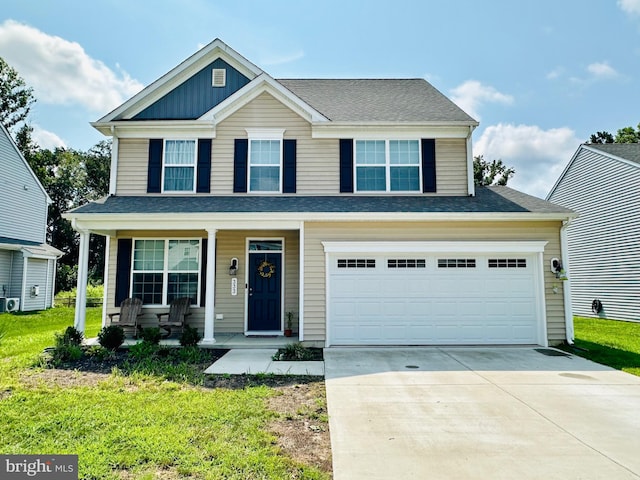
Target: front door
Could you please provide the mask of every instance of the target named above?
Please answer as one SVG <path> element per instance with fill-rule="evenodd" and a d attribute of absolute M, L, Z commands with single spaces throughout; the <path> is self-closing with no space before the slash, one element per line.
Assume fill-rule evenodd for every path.
<path fill-rule="evenodd" d="M 282 282 L 283 278 L 282 263 L 282 240 L 273 240 L 257 241 L 251 240 L 249 244 L 248 279 L 248 316 L 247 327 L 248 333 L 280 333 L 282 329 Z"/>

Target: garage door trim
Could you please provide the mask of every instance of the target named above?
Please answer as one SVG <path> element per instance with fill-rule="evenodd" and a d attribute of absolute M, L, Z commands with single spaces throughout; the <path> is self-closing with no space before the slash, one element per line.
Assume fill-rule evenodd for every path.
<path fill-rule="evenodd" d="M 473 242 L 463 241 L 383 242 L 351 242 L 347 241 L 335 242 L 326 241 L 322 243 L 325 253 L 326 323 L 326 338 L 325 343 L 327 347 L 331 346 L 331 322 L 332 314 L 331 291 L 331 261 L 336 258 L 336 254 L 373 254 L 390 253 L 403 255 L 415 253 L 436 254 L 444 253 L 453 254 L 533 254 L 537 261 L 533 261 L 533 271 L 537 316 L 536 314 L 538 345 L 547 346 L 547 329 L 546 308 L 544 291 L 543 258 L 544 249 L 548 242 L 544 241 L 479 241 Z"/>

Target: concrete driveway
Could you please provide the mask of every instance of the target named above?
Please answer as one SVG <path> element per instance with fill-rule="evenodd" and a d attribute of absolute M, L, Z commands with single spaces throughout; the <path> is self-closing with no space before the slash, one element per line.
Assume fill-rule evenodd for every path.
<path fill-rule="evenodd" d="M 329 348 L 325 350 L 325 373 L 335 479 L 553 479 L 640 479 L 640 378 L 573 356 L 560 356 L 557 350 L 540 348 Z"/>

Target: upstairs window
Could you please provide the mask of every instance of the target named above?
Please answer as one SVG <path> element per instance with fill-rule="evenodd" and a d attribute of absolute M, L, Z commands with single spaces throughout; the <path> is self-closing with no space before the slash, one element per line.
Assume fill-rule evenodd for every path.
<path fill-rule="evenodd" d="M 284 129 L 246 129 L 248 136 L 248 191 L 251 193 L 278 193 L 282 192 L 283 140 Z"/>
<path fill-rule="evenodd" d="M 356 192 L 421 192 L 421 170 L 420 142 L 416 140 L 355 140 L 355 160 Z"/>
<path fill-rule="evenodd" d="M 163 192 L 187 192 L 191 193 L 195 192 L 196 164 L 196 150 L 197 142 L 194 140 L 165 140 L 163 164 Z"/>

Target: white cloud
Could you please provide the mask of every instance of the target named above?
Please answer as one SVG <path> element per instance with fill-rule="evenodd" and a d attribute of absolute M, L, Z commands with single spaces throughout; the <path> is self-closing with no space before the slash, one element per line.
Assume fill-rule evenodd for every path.
<path fill-rule="evenodd" d="M 486 103 L 499 103 L 509 105 L 513 104 L 514 98 L 510 95 L 501 93 L 491 86 L 484 85 L 475 80 L 469 80 L 451 90 L 452 95 L 450 99 L 467 113 L 477 120 L 481 119 L 477 108 Z"/>
<path fill-rule="evenodd" d="M 57 147 L 61 147 L 66 148 L 67 146 L 65 141 L 53 132 L 44 129 L 36 124 L 32 124 L 33 129 L 32 136 L 32 140 L 41 148 L 53 150 Z"/>
<path fill-rule="evenodd" d="M 624 12 L 633 15 L 640 15 L 640 0 L 618 0 L 617 4 Z"/>
<path fill-rule="evenodd" d="M 558 67 L 553 70 L 548 73 L 547 72 L 546 78 L 550 80 L 553 80 L 558 78 L 563 74 L 564 70 L 562 67 Z"/>
<path fill-rule="evenodd" d="M 265 54 L 261 57 L 260 64 L 266 66 L 273 66 L 285 64 L 289 63 L 294 62 L 304 57 L 304 51 L 300 50 L 286 54 L 279 55 L 275 54 Z"/>
<path fill-rule="evenodd" d="M 514 168 L 516 173 L 509 182 L 509 186 L 532 195 L 544 198 L 578 147 L 581 142 L 575 135 L 574 131 L 567 127 L 544 130 L 534 125 L 521 125 L 499 124 L 487 127 L 475 143 L 474 148 L 474 156 L 483 155 L 485 160 L 501 159 L 506 166 Z"/>
<path fill-rule="evenodd" d="M 86 53 L 81 45 L 56 36 L 49 35 L 33 27 L 10 20 L 7 20 L 0 25 L 0 55 L 24 78 L 26 83 L 34 88 L 34 93 L 38 101 L 51 104 L 79 104 L 90 110 L 103 113 L 111 110 L 142 89 L 143 85 L 119 68 L 116 73 L 100 61 L 92 58 Z"/>
<path fill-rule="evenodd" d="M 593 77 L 598 78 L 613 78 L 619 75 L 617 71 L 613 68 L 606 62 L 596 62 L 588 65 L 587 70 Z"/>

